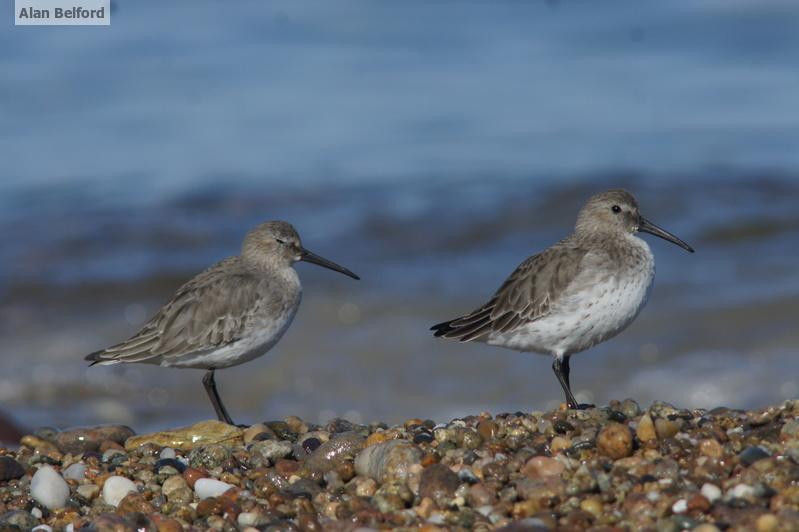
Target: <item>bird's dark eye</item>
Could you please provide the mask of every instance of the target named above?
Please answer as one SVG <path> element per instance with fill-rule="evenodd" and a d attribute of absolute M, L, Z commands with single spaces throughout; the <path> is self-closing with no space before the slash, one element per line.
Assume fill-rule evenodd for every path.
<path fill-rule="evenodd" d="M 284 240 L 277 238 L 275 240 L 280 244 L 285 244 L 286 242 Z"/>
<path fill-rule="evenodd" d="M 612 211 L 617 214 L 621 212 L 621 209 L 619 205 L 613 205 L 612 207 Z"/>

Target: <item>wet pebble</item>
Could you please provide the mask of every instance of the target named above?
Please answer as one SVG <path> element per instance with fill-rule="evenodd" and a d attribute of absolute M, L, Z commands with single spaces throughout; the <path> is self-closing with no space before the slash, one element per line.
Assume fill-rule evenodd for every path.
<path fill-rule="evenodd" d="M 598 433 L 596 445 L 599 451 L 610 458 L 615 459 L 623 458 L 629 456 L 632 452 L 632 436 L 629 428 L 625 425 L 613 422 L 608 424 Z"/>
<path fill-rule="evenodd" d="M 111 476 L 105 480 L 102 490 L 103 501 L 110 506 L 117 507 L 122 499 L 129 493 L 137 491 L 136 483 L 127 478 L 122 476 Z"/>
<path fill-rule="evenodd" d="M 196 481 L 194 485 L 194 491 L 199 499 L 204 499 L 214 497 L 218 497 L 234 486 L 225 482 L 210 478 L 201 478 Z"/>
<path fill-rule="evenodd" d="M 13 458 L 8 456 L 0 456 L 0 482 L 9 481 L 7 480 L 17 479 L 25 475 L 25 470 L 20 463 Z"/>
<path fill-rule="evenodd" d="M 69 497 L 70 491 L 69 486 L 59 472 L 49 465 L 44 465 L 36 471 L 31 480 L 30 487 L 30 493 L 32 498 L 42 505 L 51 510 L 53 510 L 63 507 Z"/>

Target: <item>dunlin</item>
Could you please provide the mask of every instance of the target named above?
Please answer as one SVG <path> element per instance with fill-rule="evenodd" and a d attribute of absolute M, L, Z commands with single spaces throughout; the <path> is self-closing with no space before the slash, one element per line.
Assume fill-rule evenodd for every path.
<path fill-rule="evenodd" d="M 694 251 L 687 243 L 649 221 L 639 213 L 638 204 L 633 195 L 623 190 L 610 190 L 591 197 L 579 212 L 574 233 L 542 252 L 528 258 L 517 267 L 488 302 L 467 315 L 433 326 L 434 336 L 469 341 L 476 341 L 520 351 L 548 354 L 554 357 L 553 369 L 565 393 L 569 408 L 580 408 L 569 386 L 570 357 L 618 334 L 633 321 L 646 303 L 655 273 L 655 260 L 648 245 L 635 233 L 646 232 L 672 242 L 690 252 Z"/>
<path fill-rule="evenodd" d="M 266 353 L 276 344 L 291 324 L 300 303 L 302 291 L 300 280 L 292 265 L 298 261 L 309 262 L 360 279 L 353 272 L 303 248 L 297 231 L 288 222 L 272 221 L 258 225 L 245 236 L 240 255 L 222 260 L 184 284 L 167 304 L 130 339 L 86 356 L 93 364 L 146 363 L 169 367 L 206 369 L 203 383 L 219 419 L 234 424 L 217 393 L 214 376 L 215 370 L 242 364 Z"/>

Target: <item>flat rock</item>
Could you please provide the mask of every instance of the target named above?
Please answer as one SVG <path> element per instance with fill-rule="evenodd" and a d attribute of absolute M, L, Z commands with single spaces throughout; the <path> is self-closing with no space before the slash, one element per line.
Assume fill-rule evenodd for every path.
<path fill-rule="evenodd" d="M 135 436 L 127 439 L 124 444 L 127 451 L 132 451 L 145 444 L 154 444 L 159 446 L 182 450 L 190 450 L 194 448 L 215 444 L 239 445 L 243 442 L 242 436 L 244 432 L 240 428 L 215 420 L 209 420 L 200 422 L 190 426 L 173 430 Z"/>
<path fill-rule="evenodd" d="M 102 442 L 107 441 L 112 441 L 121 445 L 129 438 L 136 433 L 130 427 L 123 425 L 102 425 L 88 428 L 79 428 L 66 430 L 56 434 L 53 442 L 61 452 L 67 453 L 78 454 L 98 451 Z"/>

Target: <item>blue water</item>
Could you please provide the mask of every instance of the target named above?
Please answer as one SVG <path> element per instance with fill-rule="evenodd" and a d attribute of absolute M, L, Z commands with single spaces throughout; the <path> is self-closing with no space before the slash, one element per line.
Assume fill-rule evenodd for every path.
<path fill-rule="evenodd" d="M 185 279 L 224 256 L 236 253 L 245 230 L 265 219 L 285 218 L 297 226 L 308 248 L 353 268 L 365 279 L 357 285 L 306 265 L 298 266 L 308 294 L 296 324 L 272 357 L 219 375 L 234 409 L 253 419 L 298 413 L 314 420 L 332 414 L 396 420 L 412 415 L 451 415 L 477 409 L 542 408 L 561 396 L 545 359 L 431 340 L 425 327 L 478 305 L 524 257 L 565 236 L 584 197 L 604 188 L 623 185 L 638 194 L 646 215 L 696 246 L 696 256 L 651 239 L 660 275 L 648 309 L 628 332 L 575 363 L 575 378 L 596 402 L 629 395 L 707 406 L 721 403 L 750 406 L 797 395 L 793 352 L 799 347 L 790 318 L 799 308 L 797 243 L 799 183 L 799 3 L 779 0 L 482 2 L 235 2 L 138 0 L 115 2 L 111 27 L 12 27 L 9 15 L 0 35 L 0 387 L 0 401 L 28 423 L 86 423 L 124 418 L 142 428 L 208 416 L 197 373 L 140 368 L 86 369 L 80 356 L 129 335 Z M 712 367 L 707 390 L 685 375 L 701 374 Z M 749 375 L 749 394 L 727 393 Z"/>

